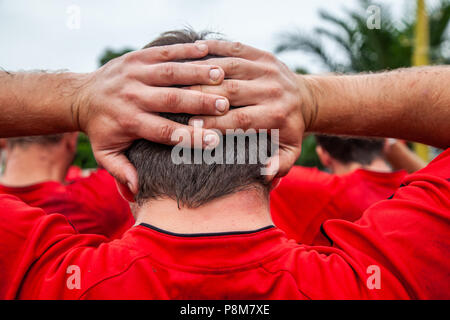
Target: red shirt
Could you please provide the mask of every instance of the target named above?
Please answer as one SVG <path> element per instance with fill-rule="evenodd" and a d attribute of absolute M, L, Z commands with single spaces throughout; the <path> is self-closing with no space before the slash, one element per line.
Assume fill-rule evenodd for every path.
<path fill-rule="evenodd" d="M 279 186 L 271 192 L 270 203 L 272 218 L 276 226 L 285 231 L 288 237 L 304 244 L 312 244 L 329 245 L 329 241 L 320 232 L 321 225 L 328 219 L 341 219 L 351 221 L 356 221 L 368 207 L 377 202 L 386 199 L 391 196 L 400 185 L 402 180 L 407 175 L 406 171 L 400 171 L 389 173 L 377 172 L 361 169 L 345 175 L 338 175 L 326 173 L 314 168 L 295 166 L 290 171 L 288 175 L 282 179 Z"/>
<path fill-rule="evenodd" d="M 342 220 L 329 220 L 324 223 L 324 230 L 333 242 L 333 247 L 313 247 L 299 244 L 287 239 L 282 231 L 273 227 L 253 232 L 186 236 L 166 233 L 144 225 L 132 227 L 122 238 L 108 243 L 103 236 L 78 234 L 61 214 L 46 215 L 42 209 L 29 207 L 11 195 L 0 195 L 0 298 L 47 299 L 290 299 L 442 298 L 450 299 L 450 148 L 424 169 L 405 178 L 402 187 L 398 189 L 392 199 L 380 201 L 366 210 L 361 219 L 354 223 Z"/>
<path fill-rule="evenodd" d="M 99 170 L 84 178 L 80 177 L 68 184 L 62 184 L 58 182 L 52 181 L 40 183 L 24 187 L 9 187 L 0 185 L 0 194 L 8 194 L 16 196 L 31 206 L 42 208 L 48 213 L 60 213 L 66 216 L 76 229 L 81 233 L 91 233 L 104 235 L 110 238 L 116 238 L 120 236 L 135 223 L 129 207 L 128 202 L 123 199 L 119 193 L 113 177 L 105 170 Z"/>

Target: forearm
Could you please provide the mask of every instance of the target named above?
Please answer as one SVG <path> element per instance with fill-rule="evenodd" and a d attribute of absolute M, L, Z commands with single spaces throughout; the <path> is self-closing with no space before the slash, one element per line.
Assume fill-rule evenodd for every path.
<path fill-rule="evenodd" d="M 71 73 L 59 73 L 29 72 L 12 73 L 0 72 L 0 137 L 8 137 L 26 135 L 33 135 L 50 134 L 78 130 L 76 98 L 77 92 L 84 82 L 84 75 Z"/>
<path fill-rule="evenodd" d="M 307 131 L 314 132 L 362 136 L 377 136 L 398 138 L 421 142 L 440 147 L 448 147 L 450 143 L 449 125 L 450 121 L 450 91 L 447 84 L 450 79 L 450 67 L 426 67 L 420 68 L 404 69 L 385 73 L 347 76 L 311 76 L 305 77 L 313 96 L 314 104 L 311 123 Z"/>
<path fill-rule="evenodd" d="M 425 167 L 426 163 L 406 146 L 405 144 L 399 141 L 397 141 L 386 148 L 385 155 L 386 158 L 393 168 L 397 170 L 405 169 L 408 173 L 412 173 L 421 169 Z"/>

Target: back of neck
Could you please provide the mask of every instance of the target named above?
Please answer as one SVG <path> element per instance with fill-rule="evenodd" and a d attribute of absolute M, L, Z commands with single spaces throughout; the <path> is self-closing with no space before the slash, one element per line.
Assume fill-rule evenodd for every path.
<path fill-rule="evenodd" d="M 361 169 L 378 172 L 391 172 L 392 170 L 382 158 L 376 158 L 369 165 L 365 165 L 356 162 L 352 162 L 348 164 L 344 164 L 336 161 L 332 166 L 331 170 L 334 174 L 341 175 L 347 174 L 355 171 L 356 170 Z"/>
<path fill-rule="evenodd" d="M 259 190 L 246 190 L 216 199 L 205 204 L 197 208 L 189 208 L 183 207 L 179 208 L 175 200 L 167 198 L 149 201 L 137 209 L 136 218 L 136 224 L 146 223 L 170 232 L 185 234 L 229 232 L 238 231 L 250 231 L 259 229 L 273 224 L 270 214 L 267 196 L 265 198 Z"/>
<path fill-rule="evenodd" d="M 13 187 L 17 187 L 26 186 L 49 181 L 64 182 L 67 169 L 60 159 L 55 159 L 55 155 L 48 151 L 37 150 L 31 148 L 26 151 L 18 151 L 12 150 L 8 156 L 4 173 L 0 180 L 2 184 Z"/>

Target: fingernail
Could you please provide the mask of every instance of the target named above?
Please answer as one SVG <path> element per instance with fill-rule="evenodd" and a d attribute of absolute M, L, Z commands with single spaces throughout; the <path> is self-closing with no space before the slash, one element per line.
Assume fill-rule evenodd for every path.
<path fill-rule="evenodd" d="M 204 51 L 207 49 L 207 45 L 202 43 L 198 43 L 197 45 L 196 43 L 196 47 L 199 48 L 197 49 L 203 52 Z"/>
<path fill-rule="evenodd" d="M 221 75 L 221 73 L 219 69 L 215 68 L 210 70 L 209 75 L 211 80 L 215 81 L 219 80 L 219 79 Z"/>
<path fill-rule="evenodd" d="M 224 99 L 217 99 L 215 103 L 216 109 L 220 112 L 224 112 L 226 109 L 227 105 L 227 101 Z"/>
<path fill-rule="evenodd" d="M 214 147 L 218 144 L 219 140 L 218 141 L 218 136 L 214 134 L 206 134 L 204 138 L 204 143 L 209 147 Z"/>

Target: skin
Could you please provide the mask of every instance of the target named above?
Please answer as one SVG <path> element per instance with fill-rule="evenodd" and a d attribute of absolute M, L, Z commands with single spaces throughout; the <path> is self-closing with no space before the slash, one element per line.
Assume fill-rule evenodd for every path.
<path fill-rule="evenodd" d="M 438 147 L 447 148 L 450 144 L 450 135 L 448 135 L 448 125 L 450 117 L 450 92 L 447 85 L 450 74 L 450 67 L 446 66 L 411 68 L 375 74 L 324 76 L 308 76 L 296 75 L 269 53 L 238 43 L 209 40 L 201 42 L 208 45 L 210 54 L 221 56 L 235 57 L 237 59 L 213 59 L 196 62 L 200 64 L 216 63 L 225 71 L 226 79 L 221 85 L 213 87 L 203 86 L 195 86 L 191 89 L 222 95 L 228 98 L 231 105 L 247 105 L 251 107 L 229 111 L 226 115 L 215 117 L 206 116 L 193 118 L 202 119 L 205 128 L 216 128 L 223 131 L 229 128 L 280 129 L 280 166 L 279 175 L 285 175 L 300 153 L 302 135 L 306 132 L 311 132 L 360 136 L 369 136 L 390 137 L 420 142 Z"/>
<path fill-rule="evenodd" d="M 208 65 L 199 66 L 171 62 L 177 60 L 202 58 L 208 54 L 207 46 L 199 44 L 187 44 L 145 49 L 130 53 L 111 61 L 97 71 L 86 74 L 62 73 L 57 74 L 39 73 L 14 73 L 0 72 L 0 132 L 0 137 L 4 137 L 82 131 L 86 133 L 90 138 L 96 160 L 123 184 L 127 184 L 133 192 L 137 192 L 137 172 L 122 153 L 135 139 L 143 138 L 162 143 L 175 144 L 179 141 L 171 141 L 172 134 L 176 129 L 183 128 L 189 132 L 193 131 L 192 127 L 179 124 L 160 117 L 156 112 L 184 112 L 193 114 L 220 115 L 227 112 L 229 104 L 225 98 L 212 94 L 207 94 L 163 86 L 204 84 L 215 85 L 222 83 L 224 73 L 220 67 Z M 213 146 L 219 141 L 215 131 L 200 129 L 205 145 Z"/>
<path fill-rule="evenodd" d="M 433 67 L 415 68 L 377 74 L 345 76 L 304 76 L 296 75 L 269 53 L 237 43 L 212 40 L 200 42 L 207 45 L 207 49 L 196 53 L 198 58 L 207 54 L 236 58 L 232 59 L 211 59 L 188 64 L 204 66 L 218 66 L 225 72 L 226 80 L 207 84 L 198 83 L 182 93 L 200 91 L 203 96 L 194 102 L 179 104 L 175 112 L 181 112 L 183 107 L 193 114 L 213 114 L 196 118 L 202 119 L 205 128 L 217 128 L 224 131 L 228 128 L 280 129 L 280 166 L 279 175 L 286 174 L 300 153 L 301 139 L 305 131 L 335 134 L 370 136 L 386 136 L 420 142 L 441 147 L 449 147 L 448 125 L 450 117 L 450 91 L 447 84 L 450 77 L 450 67 Z M 57 131 L 83 130 L 90 136 L 97 159 L 122 182 L 133 180 L 127 176 L 134 170 L 120 153 L 135 138 L 141 137 L 159 142 L 173 144 L 168 135 L 175 126 L 157 118 L 152 112 L 172 110 L 168 107 L 174 99 L 159 87 L 136 85 L 144 83 L 135 74 L 150 76 L 142 67 L 156 62 L 143 62 L 144 57 L 136 54 L 112 62 L 92 74 L 79 76 L 67 75 L 41 76 L 40 81 L 53 90 L 42 91 L 42 84 L 30 75 L 24 75 L 20 82 L 0 79 L 0 105 L 3 111 L 0 115 L 0 137 L 21 134 L 42 134 Z M 229 203 L 242 202 L 241 193 L 236 193 L 229 198 L 217 199 L 215 215 L 202 224 L 202 230 L 217 230 L 215 216 L 224 216 Z M 229 104 L 248 106 L 218 116 L 212 102 L 219 96 L 228 98 Z M 260 201 L 252 208 L 263 213 L 243 226 L 251 229 L 267 223 L 266 203 Z M 190 232 L 187 215 L 178 215 L 173 221 L 178 225 L 163 225 L 168 231 Z M 171 55 L 171 49 L 158 53 L 159 47 L 146 50 L 155 50 L 158 61 L 180 58 L 184 55 Z M 32 108 L 28 96 L 43 98 L 36 108 Z M 130 194 L 136 190 L 121 183 L 121 188 Z M 174 201 L 166 199 L 167 209 L 174 210 Z M 139 216 L 151 215 L 143 206 Z M 257 199 L 259 195 L 255 189 L 250 199 Z M 249 211 L 241 212 L 239 219 L 243 219 Z M 163 103 L 156 106 L 152 103 L 155 99 Z M 205 103 L 207 97 L 213 97 L 211 103 Z M 153 55 L 149 54 L 144 58 L 151 60 Z M 169 72 L 169 78 L 178 74 Z M 163 222 L 163 217 L 159 217 L 160 226 Z M 148 93 L 155 89 L 154 96 Z"/>
<path fill-rule="evenodd" d="M 52 144 L 47 144 L 29 143 L 12 147 L 7 146 L 7 153 L 6 166 L 3 175 L 0 179 L 1 184 L 12 187 L 20 187 L 32 185 L 43 182 L 52 181 L 63 183 L 67 174 L 69 168 L 74 158 L 76 150 L 78 133 L 66 133 L 59 142 Z"/>
<path fill-rule="evenodd" d="M 384 155 L 391 165 L 395 170 L 399 170 L 403 169 L 410 173 L 417 171 L 425 167 L 426 163 L 406 146 L 405 144 L 397 140 L 391 144 L 387 143 L 384 149 Z"/>
<path fill-rule="evenodd" d="M 366 165 L 356 162 L 344 163 L 334 158 L 324 149 L 320 146 L 316 146 L 316 152 L 322 164 L 331 171 L 332 174 L 342 175 L 350 173 L 358 169 L 363 169 L 378 172 L 391 172 L 391 168 L 387 164 L 383 158 L 379 157 L 375 158 L 370 164 Z"/>

